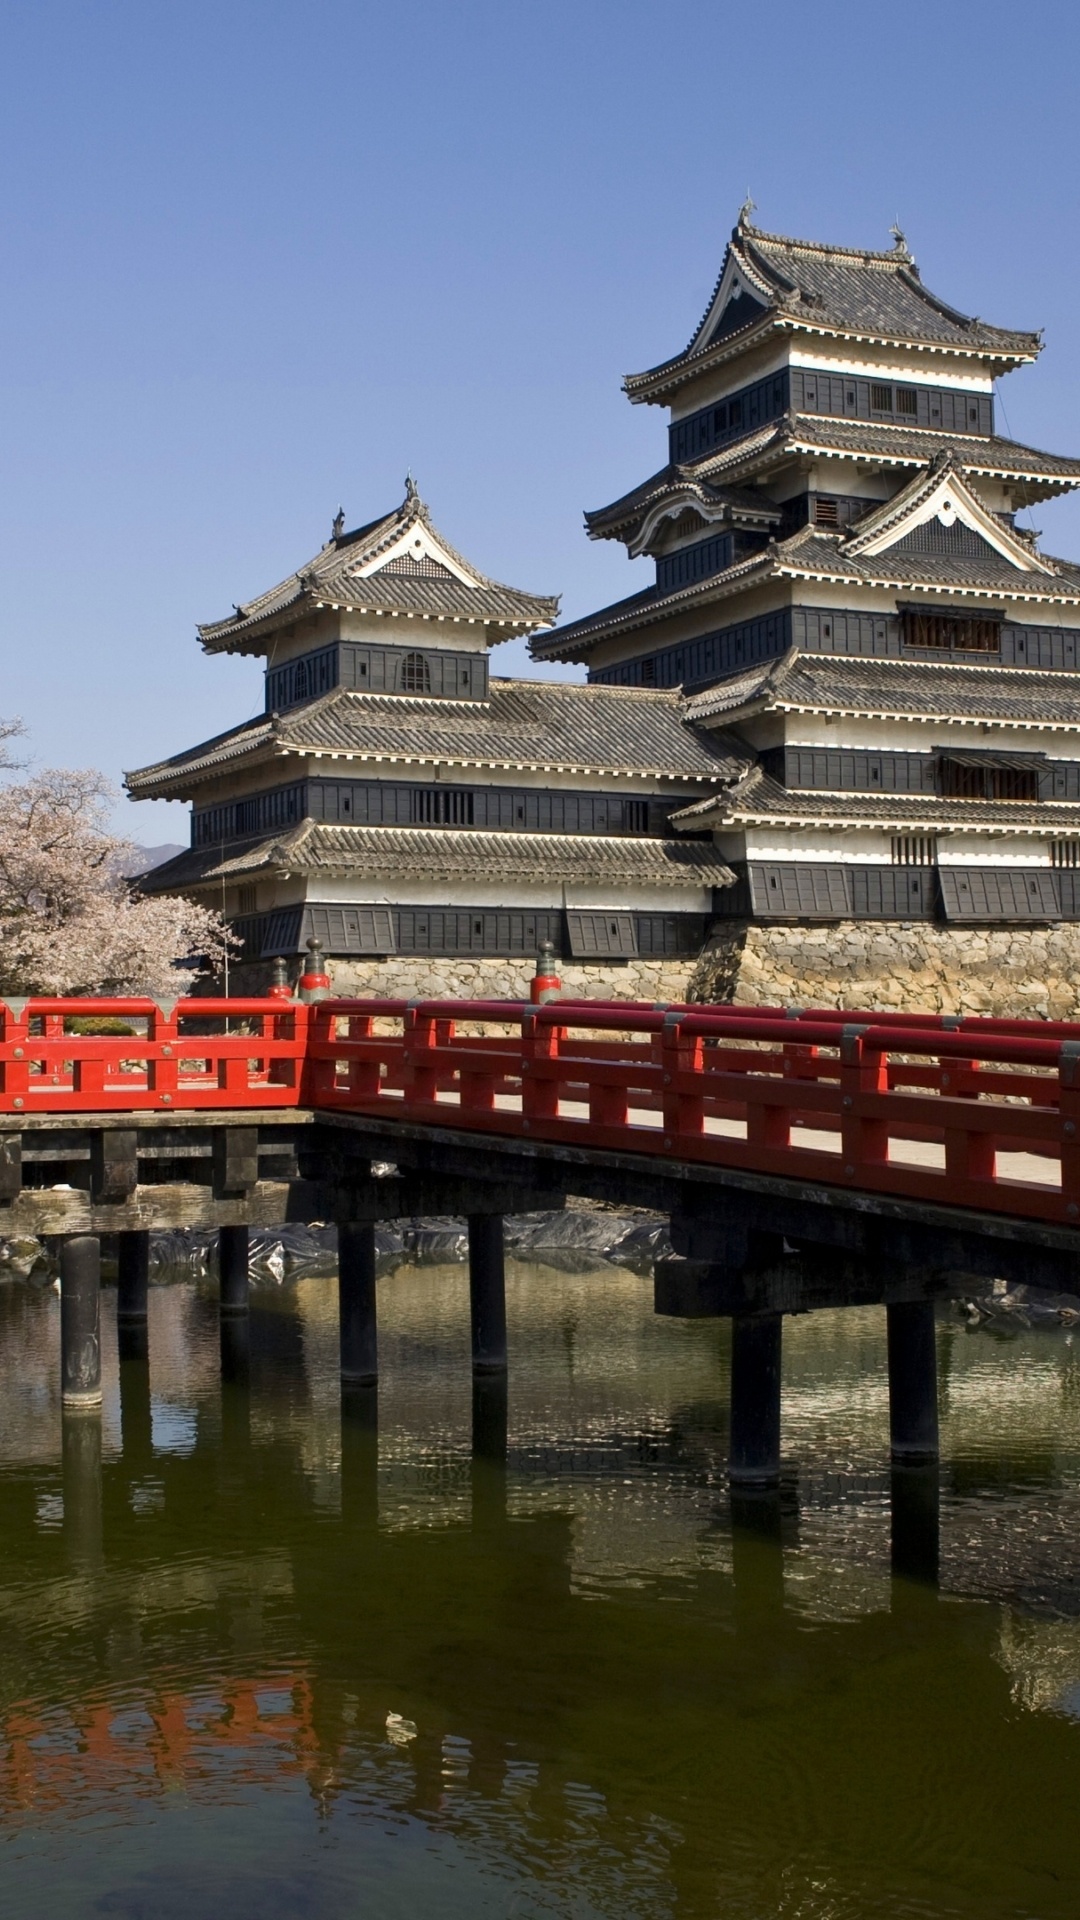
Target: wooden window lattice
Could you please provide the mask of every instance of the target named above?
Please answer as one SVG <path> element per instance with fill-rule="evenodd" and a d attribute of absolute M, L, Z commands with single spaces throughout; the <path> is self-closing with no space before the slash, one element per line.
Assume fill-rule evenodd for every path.
<path fill-rule="evenodd" d="M 937 863 L 937 836 L 905 836 L 893 836 L 891 844 L 891 859 L 894 866 L 927 868 Z"/>
<path fill-rule="evenodd" d="M 901 636 L 904 646 L 927 650 L 972 652 L 986 654 L 1000 654 L 1001 628 L 999 621 L 958 615 L 905 611 L 901 616 Z"/>

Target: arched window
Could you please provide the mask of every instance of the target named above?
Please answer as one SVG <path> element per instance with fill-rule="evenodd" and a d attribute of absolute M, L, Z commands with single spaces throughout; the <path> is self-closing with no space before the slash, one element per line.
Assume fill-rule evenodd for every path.
<path fill-rule="evenodd" d="M 410 693 L 431 693 L 431 684 L 429 667 L 424 655 L 416 650 L 405 654 L 401 669 L 401 690 Z"/>

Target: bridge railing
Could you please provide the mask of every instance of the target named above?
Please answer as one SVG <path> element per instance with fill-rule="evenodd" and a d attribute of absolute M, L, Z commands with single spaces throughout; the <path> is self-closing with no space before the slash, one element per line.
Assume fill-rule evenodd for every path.
<path fill-rule="evenodd" d="M 1079 1088 L 1080 1028 L 1042 1023 L 844 1014 L 563 1001 L 537 1008 L 499 1001 L 327 1002 L 313 1010 L 308 1087 L 312 1105 L 623 1153 L 727 1165 L 823 1183 L 1065 1222 L 1080 1218 Z"/>
<path fill-rule="evenodd" d="M 1080 1025 L 939 1016 L 564 1000 L 541 1007 L 506 1001 L 331 1000 L 311 1006 L 277 1000 L 188 998 L 161 1007 L 146 999 L 38 999 L 0 1003 L 0 1115 L 263 1109 L 301 1106 L 677 1161 L 704 1162 L 1067 1223 L 1080 1222 Z"/>
<path fill-rule="evenodd" d="M 186 998 L 162 1006 L 144 998 L 33 998 L 0 1002 L 0 1112 L 20 1114 L 275 1107 L 299 1104 L 307 1048 L 309 1007 L 257 999 Z"/>

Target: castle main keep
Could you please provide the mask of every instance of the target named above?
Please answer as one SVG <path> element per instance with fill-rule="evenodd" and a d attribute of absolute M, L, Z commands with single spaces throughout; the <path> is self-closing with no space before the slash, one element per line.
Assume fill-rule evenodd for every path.
<path fill-rule="evenodd" d="M 551 938 L 577 990 L 895 1003 L 909 990 L 925 1004 L 1076 1013 L 1080 974 L 1080 565 L 1042 552 L 1027 509 L 1080 483 L 1080 462 L 1011 442 L 996 431 L 995 381 L 1038 356 L 1041 338 L 965 316 L 925 288 L 903 235 L 884 253 L 838 248 L 763 233 L 742 209 L 706 314 L 685 351 L 624 383 L 630 400 L 669 409 L 667 460 L 651 477 L 585 519 L 592 538 L 617 540 L 654 575 L 641 591 L 580 621 L 556 625 L 556 603 L 488 580 L 441 537 L 411 484 L 401 509 L 350 533 L 339 519 L 326 547 L 282 584 L 199 631 L 206 650 L 255 652 L 266 660 L 266 714 L 127 780 L 132 795 L 192 800 L 192 848 L 146 881 L 225 905 L 253 965 L 323 939 L 341 987 L 518 992 L 538 940 Z M 587 686 L 493 678 L 488 655 L 500 639 L 528 632 L 535 658 L 584 663 Z"/>

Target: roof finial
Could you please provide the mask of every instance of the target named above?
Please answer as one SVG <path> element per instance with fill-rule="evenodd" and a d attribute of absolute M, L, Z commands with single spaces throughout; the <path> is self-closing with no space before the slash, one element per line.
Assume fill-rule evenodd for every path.
<path fill-rule="evenodd" d="M 906 254 L 908 250 L 906 236 L 900 226 L 898 217 L 896 221 L 889 230 L 894 240 L 894 248 L 897 253 Z"/>
<path fill-rule="evenodd" d="M 407 472 L 405 484 L 406 490 L 406 504 L 419 501 L 419 496 L 417 486 L 411 471 Z"/>
<path fill-rule="evenodd" d="M 343 508 L 339 505 L 336 515 L 332 523 L 332 538 L 336 540 L 340 538 L 344 531 L 345 518 Z"/>
<path fill-rule="evenodd" d="M 746 197 L 739 211 L 737 225 L 742 228 L 750 223 L 750 216 L 756 209 L 756 204 L 752 198 L 748 187 Z"/>

